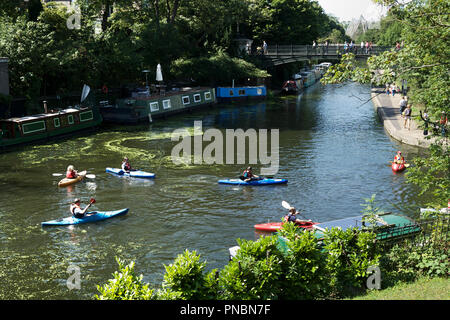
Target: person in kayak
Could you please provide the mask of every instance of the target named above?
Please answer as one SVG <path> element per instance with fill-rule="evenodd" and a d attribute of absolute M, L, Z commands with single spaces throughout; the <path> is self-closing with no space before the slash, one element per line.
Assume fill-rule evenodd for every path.
<path fill-rule="evenodd" d="M 78 177 L 78 174 L 76 170 L 75 170 L 73 165 L 69 165 L 67 168 L 66 174 L 66 178 L 70 179 L 74 179 Z"/>
<path fill-rule="evenodd" d="M 72 204 L 70 206 L 70 211 L 72 215 L 76 218 L 82 218 L 86 216 L 86 212 L 89 208 L 91 206 L 92 202 L 87 205 L 84 209 L 81 209 L 81 200 L 78 198 L 76 198 Z"/>
<path fill-rule="evenodd" d="M 122 162 L 121 169 L 125 172 L 129 173 L 130 171 L 134 171 L 131 166 L 129 162 L 129 159 L 126 157 L 125 157 Z"/>
<path fill-rule="evenodd" d="M 262 179 L 258 176 L 253 174 L 252 171 L 252 167 L 248 167 L 243 173 L 241 177 L 241 179 L 247 182 L 254 180 L 259 180 Z"/>
<path fill-rule="evenodd" d="M 288 214 L 285 218 L 286 222 L 292 222 L 296 224 L 303 224 L 301 223 L 311 222 L 311 220 L 302 220 L 297 218 L 297 215 L 301 213 L 294 208 L 296 207 L 291 207 Z"/>
<path fill-rule="evenodd" d="M 401 151 L 398 151 L 395 157 L 394 158 L 394 163 L 401 164 L 405 164 L 405 160 L 403 156 L 402 155 Z"/>

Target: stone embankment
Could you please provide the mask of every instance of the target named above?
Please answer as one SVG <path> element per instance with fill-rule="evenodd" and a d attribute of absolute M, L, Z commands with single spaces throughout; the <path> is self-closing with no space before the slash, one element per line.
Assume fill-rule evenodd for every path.
<path fill-rule="evenodd" d="M 405 144 L 426 148 L 430 146 L 434 142 L 435 138 L 427 139 L 423 136 L 423 131 L 414 120 L 411 120 L 411 124 L 408 131 L 408 126 L 404 128 L 405 119 L 401 116 L 399 104 L 401 99 L 401 94 L 397 94 L 394 96 L 386 94 L 383 88 L 372 89 L 371 95 L 374 107 L 383 123 L 385 129 L 391 137 Z M 414 109 L 414 104 L 412 110 L 413 117 L 418 115 L 418 111 Z M 429 128 L 429 136 L 431 133 L 431 128 Z"/>

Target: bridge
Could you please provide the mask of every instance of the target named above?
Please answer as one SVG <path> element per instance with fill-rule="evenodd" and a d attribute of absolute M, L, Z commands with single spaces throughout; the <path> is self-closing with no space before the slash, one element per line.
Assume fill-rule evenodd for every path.
<path fill-rule="evenodd" d="M 307 61 L 312 59 L 331 60 L 338 60 L 346 53 L 354 53 L 357 59 L 366 59 L 372 55 L 377 55 L 385 51 L 389 51 L 391 47 L 378 46 L 374 45 L 367 51 L 365 47 L 361 48 L 359 45 L 355 46 L 351 49 L 347 47 L 346 51 L 343 44 L 335 44 L 327 46 L 321 44 L 315 47 L 311 45 L 268 45 L 266 52 L 262 52 L 262 50 L 257 50 L 255 54 L 257 56 L 261 56 L 264 60 L 265 66 L 270 67 L 300 61 Z"/>

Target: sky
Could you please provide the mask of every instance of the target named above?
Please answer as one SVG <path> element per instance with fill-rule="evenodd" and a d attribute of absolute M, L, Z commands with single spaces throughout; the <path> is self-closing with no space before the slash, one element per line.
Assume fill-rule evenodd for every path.
<path fill-rule="evenodd" d="M 358 19 L 362 14 L 366 20 L 370 21 L 374 21 L 379 20 L 382 13 L 387 11 L 380 6 L 373 3 L 372 0 L 316 0 L 322 7 L 327 14 L 331 14 L 337 17 L 341 21 L 350 21 L 353 19 Z"/>

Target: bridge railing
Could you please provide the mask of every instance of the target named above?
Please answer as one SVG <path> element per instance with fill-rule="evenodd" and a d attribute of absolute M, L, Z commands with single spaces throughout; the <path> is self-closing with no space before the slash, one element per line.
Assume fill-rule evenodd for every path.
<path fill-rule="evenodd" d="M 382 52 L 387 51 L 392 49 L 391 47 L 379 46 L 374 45 L 369 48 L 363 47 L 362 49 L 360 45 L 354 45 L 351 49 L 349 46 L 345 47 L 344 44 L 334 44 L 327 46 L 320 44 L 315 47 L 311 45 L 268 45 L 266 52 L 259 52 L 259 54 L 263 54 L 269 56 L 338 56 L 347 53 L 351 52 L 359 56 L 363 56 L 376 55 Z"/>

